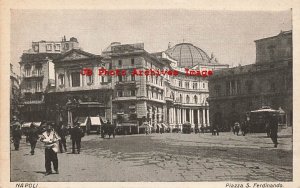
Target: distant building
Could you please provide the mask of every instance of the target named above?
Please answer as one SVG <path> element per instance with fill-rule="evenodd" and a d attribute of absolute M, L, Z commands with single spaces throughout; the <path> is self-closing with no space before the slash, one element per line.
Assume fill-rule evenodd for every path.
<path fill-rule="evenodd" d="M 13 66 L 14 65 L 10 64 L 10 105 L 11 103 L 10 110 L 10 117 L 17 116 L 19 116 L 19 100 L 20 94 L 19 81 L 19 77 L 13 70 Z"/>
<path fill-rule="evenodd" d="M 286 119 L 288 126 L 292 126 L 293 110 L 293 96 L 292 57 L 292 34 L 292 31 L 282 32 L 275 36 L 262 39 L 255 41 L 256 45 L 256 63 L 248 65 L 242 66 L 216 71 L 214 75 L 209 78 L 209 91 L 210 119 L 212 124 L 228 131 L 235 121 L 240 121 L 245 120 L 246 112 L 258 109 L 264 106 L 269 106 L 274 109 L 278 109 L 281 108 L 286 114 Z"/>
<path fill-rule="evenodd" d="M 21 113 L 23 121 L 42 121 L 48 118 L 46 111 L 44 97 L 45 93 L 52 87 L 54 87 L 54 69 L 53 60 L 61 56 L 61 54 L 74 48 L 78 48 L 78 43 L 77 39 L 72 37 L 69 41 L 66 41 L 65 37 L 60 41 L 56 42 L 50 41 L 46 41 L 32 42 L 32 49 L 23 52 L 21 57 L 20 66 L 21 80 L 20 85 L 22 97 L 21 104 Z"/>

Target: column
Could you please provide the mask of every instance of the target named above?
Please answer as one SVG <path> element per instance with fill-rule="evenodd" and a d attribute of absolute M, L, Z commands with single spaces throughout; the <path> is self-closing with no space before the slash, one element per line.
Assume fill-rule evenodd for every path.
<path fill-rule="evenodd" d="M 194 110 L 193 109 L 189 110 L 191 111 L 191 124 L 194 125 Z"/>
<path fill-rule="evenodd" d="M 177 110 L 178 120 L 178 124 L 182 123 L 181 122 L 181 109 L 179 107 Z"/>
<path fill-rule="evenodd" d="M 176 122 L 176 110 L 174 106 L 173 111 L 173 124 L 177 123 Z"/>
<path fill-rule="evenodd" d="M 186 109 L 183 109 L 183 123 L 186 122 Z"/>
<path fill-rule="evenodd" d="M 193 111 L 192 109 L 189 109 L 190 113 L 189 116 L 190 114 L 190 122 L 192 125 L 194 121 L 193 120 L 193 113 L 192 115 Z"/>
<path fill-rule="evenodd" d="M 202 111 L 203 113 L 203 117 L 202 115 L 203 119 L 203 124 L 206 128 L 205 119 L 206 121 L 205 113 L 205 109 L 203 109 Z"/>
<path fill-rule="evenodd" d="M 198 123 L 198 127 L 199 127 L 201 123 L 200 120 L 200 115 L 199 111 L 200 113 L 200 109 L 197 110 Z"/>
<path fill-rule="evenodd" d="M 207 122 L 208 126 L 210 126 L 209 117 L 209 109 L 207 109 Z"/>

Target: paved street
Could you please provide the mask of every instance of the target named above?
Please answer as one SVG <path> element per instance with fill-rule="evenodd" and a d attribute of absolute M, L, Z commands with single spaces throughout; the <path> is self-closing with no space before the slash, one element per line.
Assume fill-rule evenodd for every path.
<path fill-rule="evenodd" d="M 249 134 L 245 136 L 237 136 L 232 133 L 220 133 L 220 136 L 213 136 L 209 133 L 203 134 L 187 134 L 173 133 L 142 135 L 118 136 L 114 139 L 102 139 L 97 135 L 84 136 L 82 143 L 82 152 L 79 154 L 62 153 L 64 154 L 58 154 L 60 175 L 54 174 L 45 177 L 44 158 L 44 151 L 41 143 L 39 142 L 34 156 L 29 155 L 30 147 L 23 138 L 19 152 L 11 150 L 11 181 L 68 181 L 77 182 L 100 181 L 230 181 L 292 181 L 292 129 L 284 129 L 279 134 L 279 144 L 278 148 L 274 148 L 270 138 L 267 138 L 265 134 Z M 68 145 L 70 149 L 70 141 L 68 137 Z"/>

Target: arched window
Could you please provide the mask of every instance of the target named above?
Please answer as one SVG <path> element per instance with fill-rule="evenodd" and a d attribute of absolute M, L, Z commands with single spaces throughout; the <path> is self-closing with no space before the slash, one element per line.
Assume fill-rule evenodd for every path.
<path fill-rule="evenodd" d="M 182 103 L 182 95 L 180 93 L 179 102 Z"/>
<path fill-rule="evenodd" d="M 197 104 L 198 103 L 198 99 L 196 95 L 194 97 L 194 103 Z"/>
<path fill-rule="evenodd" d="M 187 94 L 186 99 L 186 103 L 190 103 L 190 98 Z"/>

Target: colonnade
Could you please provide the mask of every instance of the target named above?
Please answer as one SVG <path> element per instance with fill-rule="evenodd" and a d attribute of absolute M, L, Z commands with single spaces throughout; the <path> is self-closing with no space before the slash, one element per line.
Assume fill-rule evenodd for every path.
<path fill-rule="evenodd" d="M 201 125 L 205 126 L 203 127 L 210 126 L 209 121 L 209 109 L 205 108 L 198 109 L 188 108 L 180 108 L 172 107 L 168 109 L 168 121 L 170 125 L 180 125 L 186 122 L 188 122 L 192 124 L 192 126 L 198 124 L 198 126 L 203 126 Z"/>

